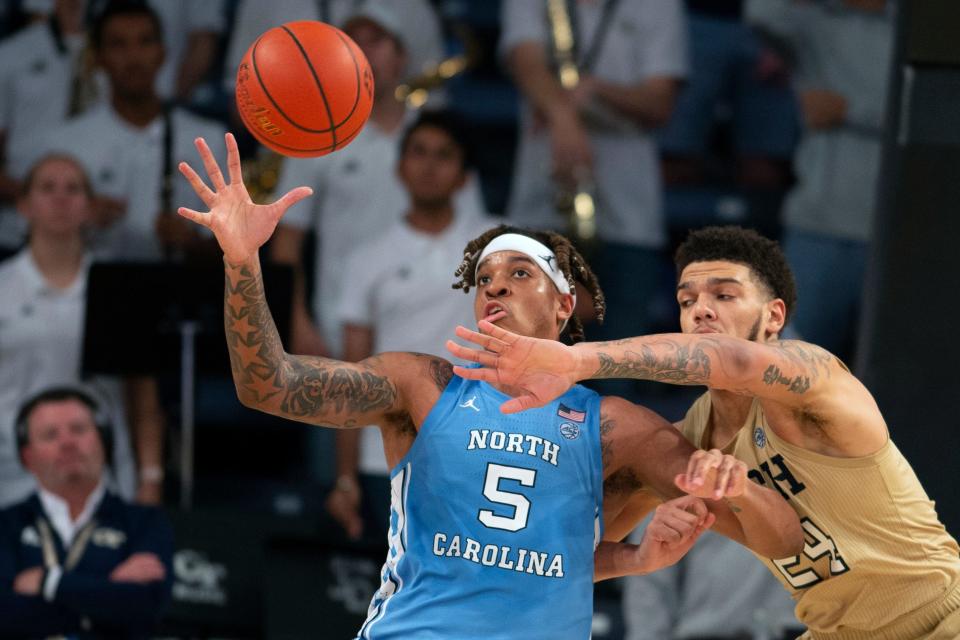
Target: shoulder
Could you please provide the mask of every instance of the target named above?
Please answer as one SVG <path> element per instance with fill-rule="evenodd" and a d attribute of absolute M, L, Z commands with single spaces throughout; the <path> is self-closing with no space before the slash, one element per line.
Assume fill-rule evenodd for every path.
<path fill-rule="evenodd" d="M 16 529 L 24 523 L 32 521 L 39 509 L 36 494 L 34 494 L 19 502 L 12 504 L 0 509 L 0 530 L 12 531 Z"/>
<path fill-rule="evenodd" d="M 35 54 L 39 45 L 47 38 L 46 32 L 48 28 L 45 22 L 40 22 L 33 25 L 28 26 L 0 41 L 0 60 L 4 61 L 3 67 L 23 66 L 34 58 L 10 57 L 21 52 Z"/>

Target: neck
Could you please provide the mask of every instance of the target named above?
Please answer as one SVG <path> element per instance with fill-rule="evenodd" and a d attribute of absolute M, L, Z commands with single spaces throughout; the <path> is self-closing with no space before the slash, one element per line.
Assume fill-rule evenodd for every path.
<path fill-rule="evenodd" d="M 710 419 L 712 424 L 711 439 L 710 447 L 721 448 L 728 444 L 736 435 L 742 427 L 746 419 L 753 401 L 753 397 L 735 394 L 731 392 L 718 390 L 710 390 L 711 398 L 711 414 Z"/>
<path fill-rule="evenodd" d="M 162 103 L 160 99 L 154 92 L 148 95 L 132 97 L 114 95 L 111 100 L 112 107 L 122 119 L 136 127 L 144 127 L 148 125 L 162 113 Z"/>
<path fill-rule="evenodd" d="M 80 482 L 72 481 L 65 486 L 54 491 L 48 488 L 46 490 L 62 499 L 67 503 L 71 521 L 76 521 L 85 507 L 88 500 L 99 484 L 98 480 Z"/>
<path fill-rule="evenodd" d="M 375 97 L 371 111 L 370 120 L 376 123 L 379 128 L 388 133 L 395 131 L 401 126 L 406 112 L 406 107 L 403 102 L 396 100 L 391 89 L 388 95 L 379 95 Z"/>
<path fill-rule="evenodd" d="M 63 1 L 56 3 L 54 18 L 55 18 L 62 34 L 69 35 L 80 33 L 83 31 L 83 3 L 77 0 Z"/>
<path fill-rule="evenodd" d="M 408 224 L 416 230 L 429 234 L 439 234 L 449 227 L 453 220 L 453 210 L 452 203 L 448 200 L 436 205 L 420 203 L 415 203 L 405 218 Z"/>
<path fill-rule="evenodd" d="M 44 279 L 51 285 L 59 289 L 64 289 L 73 284 L 80 272 L 85 252 L 83 240 L 77 233 L 64 238 L 35 235 L 31 238 L 29 247 L 33 258 Z"/>

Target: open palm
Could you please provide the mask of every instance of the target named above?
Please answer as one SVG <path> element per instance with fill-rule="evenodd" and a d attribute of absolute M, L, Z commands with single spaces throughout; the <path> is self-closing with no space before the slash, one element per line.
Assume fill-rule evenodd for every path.
<path fill-rule="evenodd" d="M 458 358 L 479 363 L 481 368 L 454 367 L 454 372 L 461 377 L 512 387 L 517 396 L 500 406 L 503 413 L 512 413 L 544 405 L 563 394 L 575 383 L 576 360 L 572 350 L 558 341 L 521 336 L 481 319 L 478 325 L 482 333 L 470 330 L 461 326 L 456 328 L 456 335 L 483 348 L 482 350 L 468 348 L 451 341 L 446 342 L 448 350 Z"/>
<path fill-rule="evenodd" d="M 237 264 L 248 260 L 271 237 L 280 219 L 289 207 L 312 194 L 312 190 L 307 187 L 299 187 L 291 190 L 274 203 L 267 205 L 258 205 L 253 203 L 243 182 L 240 159 L 236 141 L 232 134 L 226 133 L 226 141 L 229 184 L 225 183 L 221 170 L 209 147 L 203 138 L 197 138 L 195 144 L 213 188 L 209 187 L 188 163 L 182 161 L 178 167 L 199 197 L 210 210 L 204 213 L 183 207 L 178 209 L 178 214 L 212 230 L 228 262 Z"/>

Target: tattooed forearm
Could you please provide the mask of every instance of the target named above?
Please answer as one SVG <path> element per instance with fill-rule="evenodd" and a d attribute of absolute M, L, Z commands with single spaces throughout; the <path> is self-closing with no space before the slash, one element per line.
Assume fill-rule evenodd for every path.
<path fill-rule="evenodd" d="M 624 350 L 618 358 L 606 352 L 598 352 L 599 367 L 590 377 L 597 378 L 633 378 L 650 380 L 682 385 L 699 385 L 706 384 L 710 376 L 711 368 L 711 358 L 700 341 L 687 345 L 671 340 L 659 340 L 649 345 L 639 345 L 639 350 Z"/>
<path fill-rule="evenodd" d="M 265 299 L 262 278 L 258 265 L 234 265 L 227 263 L 224 312 L 226 336 L 232 371 L 239 398 L 247 405 L 292 418 L 330 426 L 347 427 L 356 425 L 358 414 L 388 409 L 394 405 L 397 397 L 397 389 L 385 376 L 379 375 L 367 364 L 349 364 L 323 358 L 290 356 L 284 352 L 280 338 Z"/>

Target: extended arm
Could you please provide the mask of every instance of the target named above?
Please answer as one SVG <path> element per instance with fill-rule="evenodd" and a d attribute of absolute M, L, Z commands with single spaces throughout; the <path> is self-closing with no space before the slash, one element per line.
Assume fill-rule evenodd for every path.
<path fill-rule="evenodd" d="M 385 415 L 402 408 L 402 400 L 397 381 L 409 376 L 412 367 L 419 371 L 414 355 L 394 354 L 371 358 L 359 363 L 346 363 L 320 357 L 291 355 L 285 352 L 265 298 L 258 250 L 270 237 L 283 213 L 293 204 L 311 194 L 306 186 L 293 190 L 271 205 L 254 205 L 242 181 L 239 153 L 233 135 L 227 134 L 229 185 L 225 182 L 218 165 L 204 141 L 198 138 L 197 147 L 214 188 L 209 188 L 189 165 L 181 162 L 181 170 L 210 211 L 206 213 L 180 208 L 180 214 L 211 229 L 224 252 L 226 282 L 224 308 L 225 329 L 233 376 L 239 398 L 246 406 L 291 419 L 332 427 L 350 427 L 381 422 Z"/>
<path fill-rule="evenodd" d="M 616 533 L 631 530 L 645 516 L 645 510 L 627 509 L 633 496 L 640 492 L 653 492 L 664 501 L 688 494 L 702 499 L 710 512 L 716 516 L 715 530 L 761 555 L 777 558 L 796 554 L 803 544 L 803 534 L 797 514 L 777 493 L 747 480 L 745 464 L 716 450 L 709 452 L 695 449 L 674 426 L 650 411 L 619 398 L 608 397 L 603 400 L 601 439 L 605 476 L 605 499 L 627 503 L 616 513 L 604 512 L 608 520 L 616 523 Z"/>

